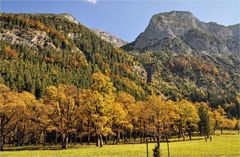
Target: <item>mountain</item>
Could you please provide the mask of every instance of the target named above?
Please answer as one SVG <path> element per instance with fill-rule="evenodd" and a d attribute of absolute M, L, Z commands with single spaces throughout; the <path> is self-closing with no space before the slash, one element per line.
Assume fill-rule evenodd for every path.
<path fill-rule="evenodd" d="M 6 84 L 14 90 L 21 91 L 29 91 L 33 93 L 39 98 L 43 96 L 45 92 L 45 88 L 50 85 L 63 84 L 73 84 L 79 88 L 88 88 L 91 82 L 91 74 L 99 70 L 106 75 L 110 76 L 117 90 L 118 91 L 123 90 L 130 93 L 138 99 L 144 98 L 150 90 L 145 80 L 144 73 L 140 71 L 144 69 L 139 62 L 133 60 L 133 56 L 114 46 L 110 43 L 103 40 L 99 37 L 90 29 L 78 22 L 69 14 L 9 14 L 1 13 L 0 20 L 1 21 L 0 34 L 0 82 Z"/>
<path fill-rule="evenodd" d="M 121 47 L 127 44 L 127 42 L 119 38 L 114 36 L 107 32 L 103 31 L 99 29 L 92 29 L 100 38 L 108 42 L 113 44 L 114 45 L 118 47 Z"/>
<path fill-rule="evenodd" d="M 193 101 L 208 101 L 214 108 L 221 103 L 226 108 L 233 98 L 239 91 L 240 87 L 238 83 L 240 80 L 240 55 L 239 24 L 226 27 L 213 22 L 206 23 L 201 21 L 190 12 L 182 11 L 171 11 L 173 12 L 160 13 L 152 16 L 148 25 L 144 32 L 139 35 L 134 42 L 133 42 L 121 47 L 133 55 L 145 68 L 147 75 L 147 82 L 166 96 L 176 99 L 180 97 L 185 97 L 189 98 Z"/>
<path fill-rule="evenodd" d="M 221 56 L 227 56 L 232 55 L 236 58 L 240 58 L 239 55 L 240 48 L 239 29 L 239 24 L 227 27 L 213 22 L 206 23 L 201 21 L 192 14 L 193 13 L 182 11 L 171 11 L 173 12 L 162 13 L 154 15 L 151 19 L 145 31 L 138 36 L 135 41 L 125 46 L 129 50 L 141 50 L 139 51 L 150 50 L 156 51 L 165 50 L 170 50 L 175 52 L 192 53 L 206 53 Z"/>

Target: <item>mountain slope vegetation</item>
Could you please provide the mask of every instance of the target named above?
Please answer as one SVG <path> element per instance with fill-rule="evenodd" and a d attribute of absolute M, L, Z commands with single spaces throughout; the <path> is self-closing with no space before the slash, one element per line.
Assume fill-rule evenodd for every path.
<path fill-rule="evenodd" d="M 135 41 L 124 46 L 122 48 L 134 55 L 139 62 L 143 64 L 147 72 L 147 77 L 148 83 L 165 95 L 173 99 L 180 99 L 185 97 L 194 101 L 206 101 L 210 103 L 213 108 L 220 104 L 226 109 L 229 108 L 234 108 L 232 112 L 237 110 L 238 107 L 231 104 L 238 92 L 239 94 L 240 71 L 239 67 L 240 63 L 239 56 L 240 41 L 238 35 L 239 25 L 225 26 L 212 22 L 206 23 L 201 21 L 190 12 L 180 11 L 171 11 L 173 12 L 160 13 L 152 16 L 146 29 L 137 37 Z"/>
<path fill-rule="evenodd" d="M 143 38 L 144 32 L 139 36 L 135 42 L 123 47 L 126 50 L 130 50 L 129 53 L 120 48 L 114 46 L 98 37 L 94 32 L 83 25 L 67 18 L 65 14 L 8 14 L 2 13 L 0 17 L 1 22 L 0 35 L 1 44 L 0 57 L 0 83 L 4 83 L 12 89 L 18 91 L 28 91 L 36 95 L 37 98 L 41 98 L 45 93 L 46 87 L 59 84 L 73 84 L 78 88 L 88 88 L 92 82 L 91 78 L 91 74 L 99 70 L 104 74 L 110 77 L 118 91 L 125 91 L 131 94 L 137 99 L 145 99 L 148 94 L 162 94 L 166 97 L 175 100 L 185 98 L 195 102 L 203 101 L 208 102 L 212 107 L 223 106 L 229 113 L 229 115 L 236 116 L 238 106 L 235 105 L 234 101 L 239 92 L 239 88 L 240 76 L 238 66 L 239 61 L 235 55 L 218 55 L 208 52 L 201 52 L 193 50 L 186 42 L 188 37 L 194 38 L 200 35 L 192 30 L 185 37 L 185 41 L 181 38 L 170 38 L 168 34 L 161 41 L 157 41 L 140 50 L 131 46 L 138 41 L 147 43 L 152 42 L 147 39 Z M 154 24 L 158 24 L 158 16 L 163 16 L 161 14 L 153 17 Z M 171 21 L 177 22 L 179 17 L 171 15 Z M 185 13 L 181 15 L 189 20 L 189 13 Z M 235 30 L 237 26 L 230 26 L 229 29 Z M 155 49 L 155 46 L 161 46 L 161 49 Z M 170 30 L 164 25 L 164 30 Z M 152 36 L 149 32 L 146 36 Z M 190 27 L 186 24 L 184 28 Z M 156 28 L 152 23 L 151 27 Z M 190 18 L 196 19 L 190 15 Z M 234 40 L 237 40 L 233 34 Z"/>
<path fill-rule="evenodd" d="M 2 24 L 0 37 L 1 41 L 1 51 L 0 80 L 12 88 L 19 91 L 30 91 L 38 97 L 42 97 L 46 86 L 62 83 L 75 85 L 79 88 L 85 88 L 89 86 L 91 75 L 94 71 L 101 70 L 105 75 L 110 75 L 114 83 L 118 90 L 125 90 L 135 96 L 139 99 L 144 97 L 148 87 L 143 78 L 133 71 L 133 67 L 141 66 L 134 61 L 132 56 L 122 50 L 115 47 L 109 43 L 104 41 L 93 32 L 81 24 L 77 24 L 67 19 L 64 15 L 42 14 L 1 14 L 0 20 Z"/>

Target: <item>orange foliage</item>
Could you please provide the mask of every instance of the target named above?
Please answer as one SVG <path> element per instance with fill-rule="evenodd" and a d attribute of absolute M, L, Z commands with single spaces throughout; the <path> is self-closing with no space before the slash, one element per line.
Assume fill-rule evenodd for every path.
<path fill-rule="evenodd" d="M 211 73 L 213 69 L 214 68 L 215 68 L 213 64 L 211 63 L 205 63 L 201 65 L 200 68 L 202 72 L 207 73 Z"/>
<path fill-rule="evenodd" d="M 131 68 L 129 64 L 123 64 L 121 65 L 123 70 L 127 72 L 129 74 L 131 74 L 132 73 Z"/>
<path fill-rule="evenodd" d="M 6 55 L 12 58 L 16 58 L 17 56 L 17 52 L 13 49 L 12 49 L 8 46 L 4 46 L 4 48 L 3 48 Z"/>

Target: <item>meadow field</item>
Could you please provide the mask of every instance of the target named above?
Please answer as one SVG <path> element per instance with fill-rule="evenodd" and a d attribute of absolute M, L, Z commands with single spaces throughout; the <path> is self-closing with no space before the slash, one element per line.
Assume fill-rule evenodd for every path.
<path fill-rule="evenodd" d="M 66 150 L 20 150 L 24 148 L 18 147 L 5 147 L 8 151 L 1 152 L 0 155 L 2 157 L 146 157 L 146 144 L 122 144 L 118 145 L 106 145 L 102 148 L 98 148 L 94 145 L 75 145 L 70 148 Z M 226 134 L 222 135 L 216 134 L 218 135 L 213 136 L 211 141 L 206 142 L 204 139 L 198 140 L 187 141 L 171 142 L 169 143 L 170 147 L 170 156 L 175 157 L 190 156 L 188 157 L 197 156 L 207 157 L 216 156 L 227 156 L 229 157 L 240 156 L 240 135 L 234 134 Z M 167 156 L 167 143 L 161 143 L 162 152 L 163 156 Z M 153 153 L 152 151 L 154 147 L 154 143 L 149 143 L 149 157 L 151 157 Z M 13 149 L 10 152 L 9 149 Z"/>

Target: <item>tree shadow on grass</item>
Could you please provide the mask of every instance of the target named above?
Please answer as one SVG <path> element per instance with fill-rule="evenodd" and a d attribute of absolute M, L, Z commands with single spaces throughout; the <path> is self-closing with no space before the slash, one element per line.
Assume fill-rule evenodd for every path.
<path fill-rule="evenodd" d="M 8 146 L 4 147 L 4 151 L 21 151 L 32 150 L 30 151 L 37 150 L 64 150 L 61 147 L 61 145 L 48 145 L 44 146 L 36 145 L 31 145 L 27 146 Z M 191 140 L 187 139 L 184 141 L 190 141 L 201 140 L 205 139 L 202 137 L 198 137 L 200 138 L 194 138 Z M 69 145 L 67 149 L 71 149 L 78 148 L 76 145 Z M 181 142 L 184 140 L 172 139 L 171 141 L 171 138 L 169 142 Z M 140 144 L 138 143 L 120 143 L 120 145 L 136 144 Z M 147 141 L 150 143 L 154 143 L 157 141 Z M 167 141 L 161 141 L 161 143 L 165 143 Z M 109 145 L 113 145 L 111 144 L 106 144 Z"/>
<path fill-rule="evenodd" d="M 8 146 L 4 147 L 4 151 L 18 151 L 33 150 L 60 150 L 62 149 L 61 146 L 55 146 L 51 145 L 47 146 L 34 146 L 30 145 L 32 146 Z"/>

